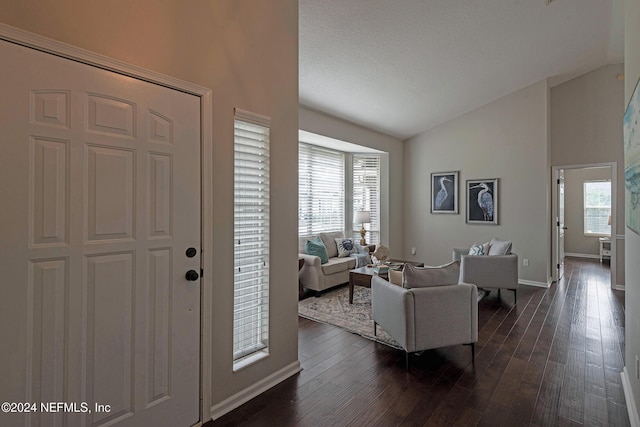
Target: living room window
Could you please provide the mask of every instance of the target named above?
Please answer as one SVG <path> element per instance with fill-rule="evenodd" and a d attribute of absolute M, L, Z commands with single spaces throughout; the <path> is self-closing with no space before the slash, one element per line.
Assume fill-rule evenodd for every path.
<path fill-rule="evenodd" d="M 584 234 L 591 236 L 611 236 L 611 181 L 584 181 Z"/>
<path fill-rule="evenodd" d="M 234 303 L 233 348 L 234 371 L 268 355 L 269 322 L 269 207 L 270 191 L 269 118 L 236 109 L 234 124 Z"/>
<path fill-rule="evenodd" d="M 366 211 L 370 212 L 370 223 L 365 223 L 364 226 L 367 231 L 365 238 L 368 244 L 375 244 L 380 243 L 380 156 L 369 154 L 353 154 L 352 159 L 352 171 L 353 211 Z M 353 224 L 354 228 L 352 234 L 355 242 L 359 242 L 361 224 Z"/>
<path fill-rule="evenodd" d="M 303 236 L 312 235 L 322 232 L 344 230 L 345 216 L 345 153 L 301 142 L 299 146 L 299 210 L 298 215 L 299 235 Z"/>

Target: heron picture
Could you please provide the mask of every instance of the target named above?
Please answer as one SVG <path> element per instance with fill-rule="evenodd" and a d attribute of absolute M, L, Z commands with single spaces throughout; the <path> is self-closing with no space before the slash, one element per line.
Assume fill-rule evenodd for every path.
<path fill-rule="evenodd" d="M 458 171 L 451 172 L 431 173 L 431 213 L 435 214 L 442 213 L 449 213 L 458 214 Z"/>
<path fill-rule="evenodd" d="M 474 224 L 485 224 L 498 225 L 498 178 L 493 179 L 473 180 L 466 180 L 467 213 L 466 222 Z"/>

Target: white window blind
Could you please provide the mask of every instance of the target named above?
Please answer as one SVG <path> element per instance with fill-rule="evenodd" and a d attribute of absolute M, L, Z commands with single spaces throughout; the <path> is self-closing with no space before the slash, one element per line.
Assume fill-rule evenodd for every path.
<path fill-rule="evenodd" d="M 269 159 L 269 120 L 236 110 L 236 118 L 234 122 L 234 267 L 234 310 L 233 355 L 234 362 L 245 360 L 255 354 L 268 352 L 269 318 L 269 207 L 270 188 Z"/>
<path fill-rule="evenodd" d="M 610 218 L 611 212 L 611 183 L 608 181 L 584 181 L 584 235 L 603 235 L 610 236 L 611 232 Z"/>
<path fill-rule="evenodd" d="M 352 163 L 353 169 L 353 211 L 370 211 L 371 222 L 363 225 L 367 231 L 365 238 L 368 244 L 374 244 L 380 243 L 380 156 L 376 155 L 354 154 Z M 360 242 L 360 231 L 362 224 L 353 224 L 353 236 L 356 242 Z"/>
<path fill-rule="evenodd" d="M 314 235 L 320 232 L 344 230 L 345 183 L 344 174 L 345 158 L 344 153 L 304 143 L 299 143 L 299 211 L 298 215 L 299 235 L 303 236 Z"/>

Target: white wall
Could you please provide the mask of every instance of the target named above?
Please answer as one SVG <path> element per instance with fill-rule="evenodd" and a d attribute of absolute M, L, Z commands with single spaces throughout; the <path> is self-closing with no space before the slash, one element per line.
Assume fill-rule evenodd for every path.
<path fill-rule="evenodd" d="M 565 253 L 579 255 L 590 255 L 599 258 L 599 238 L 592 236 L 585 236 L 584 231 L 584 182 L 593 180 L 598 181 L 611 180 L 611 167 L 596 168 L 565 169 L 564 173 L 565 195 L 565 226 L 569 228 L 565 231 Z"/>
<path fill-rule="evenodd" d="M 550 237 L 546 230 L 550 230 L 549 207 L 548 120 L 547 116 L 548 94 L 547 83 L 542 81 L 511 94 L 412 138 L 405 143 L 404 159 L 404 257 L 435 265 L 450 261 L 453 247 L 468 247 L 475 242 L 487 242 L 493 237 L 512 240 L 514 252 L 522 259 L 529 258 L 529 267 L 519 266 L 520 279 L 544 284 L 548 283 Z M 465 224 L 465 179 L 499 178 L 499 226 Z M 430 214 L 430 173 L 460 170 L 460 215 Z M 416 256 L 410 254 L 410 247 L 416 247 Z"/>
<path fill-rule="evenodd" d="M 0 20 L 10 25 L 213 89 L 213 119 L 214 211 L 212 220 L 215 238 L 212 243 L 215 277 L 213 294 L 212 343 L 212 378 L 203 379 L 212 383 L 212 400 L 204 405 L 215 405 L 287 366 L 297 361 L 297 233 L 296 226 L 297 196 L 298 68 L 298 13 L 296 0 L 254 0 L 250 2 L 230 0 L 211 0 L 192 2 L 139 0 L 135 1 L 23 0 L 19 2 L 0 2 Z M 271 117 L 272 245 L 278 248 L 271 256 L 271 298 L 270 357 L 236 373 L 232 372 L 233 245 L 233 110 L 235 106 Z"/>
<path fill-rule="evenodd" d="M 403 153 L 403 143 L 396 138 L 373 131 L 343 120 L 300 106 L 299 113 L 299 125 L 302 130 L 386 152 L 388 155 L 387 170 L 381 173 L 389 177 L 387 181 L 381 180 L 381 242 L 390 248 L 390 257 L 401 257 L 403 245 L 402 223 L 403 195 L 402 187 Z M 345 226 L 350 228 L 350 223 Z M 383 163 L 381 167 L 386 167 Z"/>
<path fill-rule="evenodd" d="M 635 374 L 635 357 L 640 355 L 640 262 L 640 236 L 627 228 L 625 234 L 626 263 L 625 324 L 625 363 L 632 391 L 631 402 L 627 401 L 627 407 L 632 401 L 636 409 L 640 407 L 640 383 Z M 626 0 L 624 5 L 625 25 L 625 88 L 624 105 L 625 108 L 640 77 L 640 0 Z"/>
<path fill-rule="evenodd" d="M 613 234 L 621 237 L 617 239 L 616 281 L 620 286 L 625 283 L 624 242 L 622 238 L 624 231 L 624 194 L 622 128 L 624 89 L 625 84 L 616 77 L 624 71 L 624 65 L 614 63 L 592 71 L 551 89 L 551 166 L 581 165 L 608 162 L 617 162 L 617 206 L 616 229 Z"/>

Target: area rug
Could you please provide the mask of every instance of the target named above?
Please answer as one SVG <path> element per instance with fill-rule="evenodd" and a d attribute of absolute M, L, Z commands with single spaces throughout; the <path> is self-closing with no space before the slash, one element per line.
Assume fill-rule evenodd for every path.
<path fill-rule="evenodd" d="M 401 349 L 400 345 L 396 342 L 378 325 L 377 335 L 374 335 L 371 307 L 371 297 L 369 288 L 355 286 L 353 304 L 349 304 L 349 292 L 348 287 L 343 287 L 324 293 L 319 297 L 309 297 L 299 302 L 299 315 L 311 320 L 336 326 L 371 340 L 396 348 Z"/>

